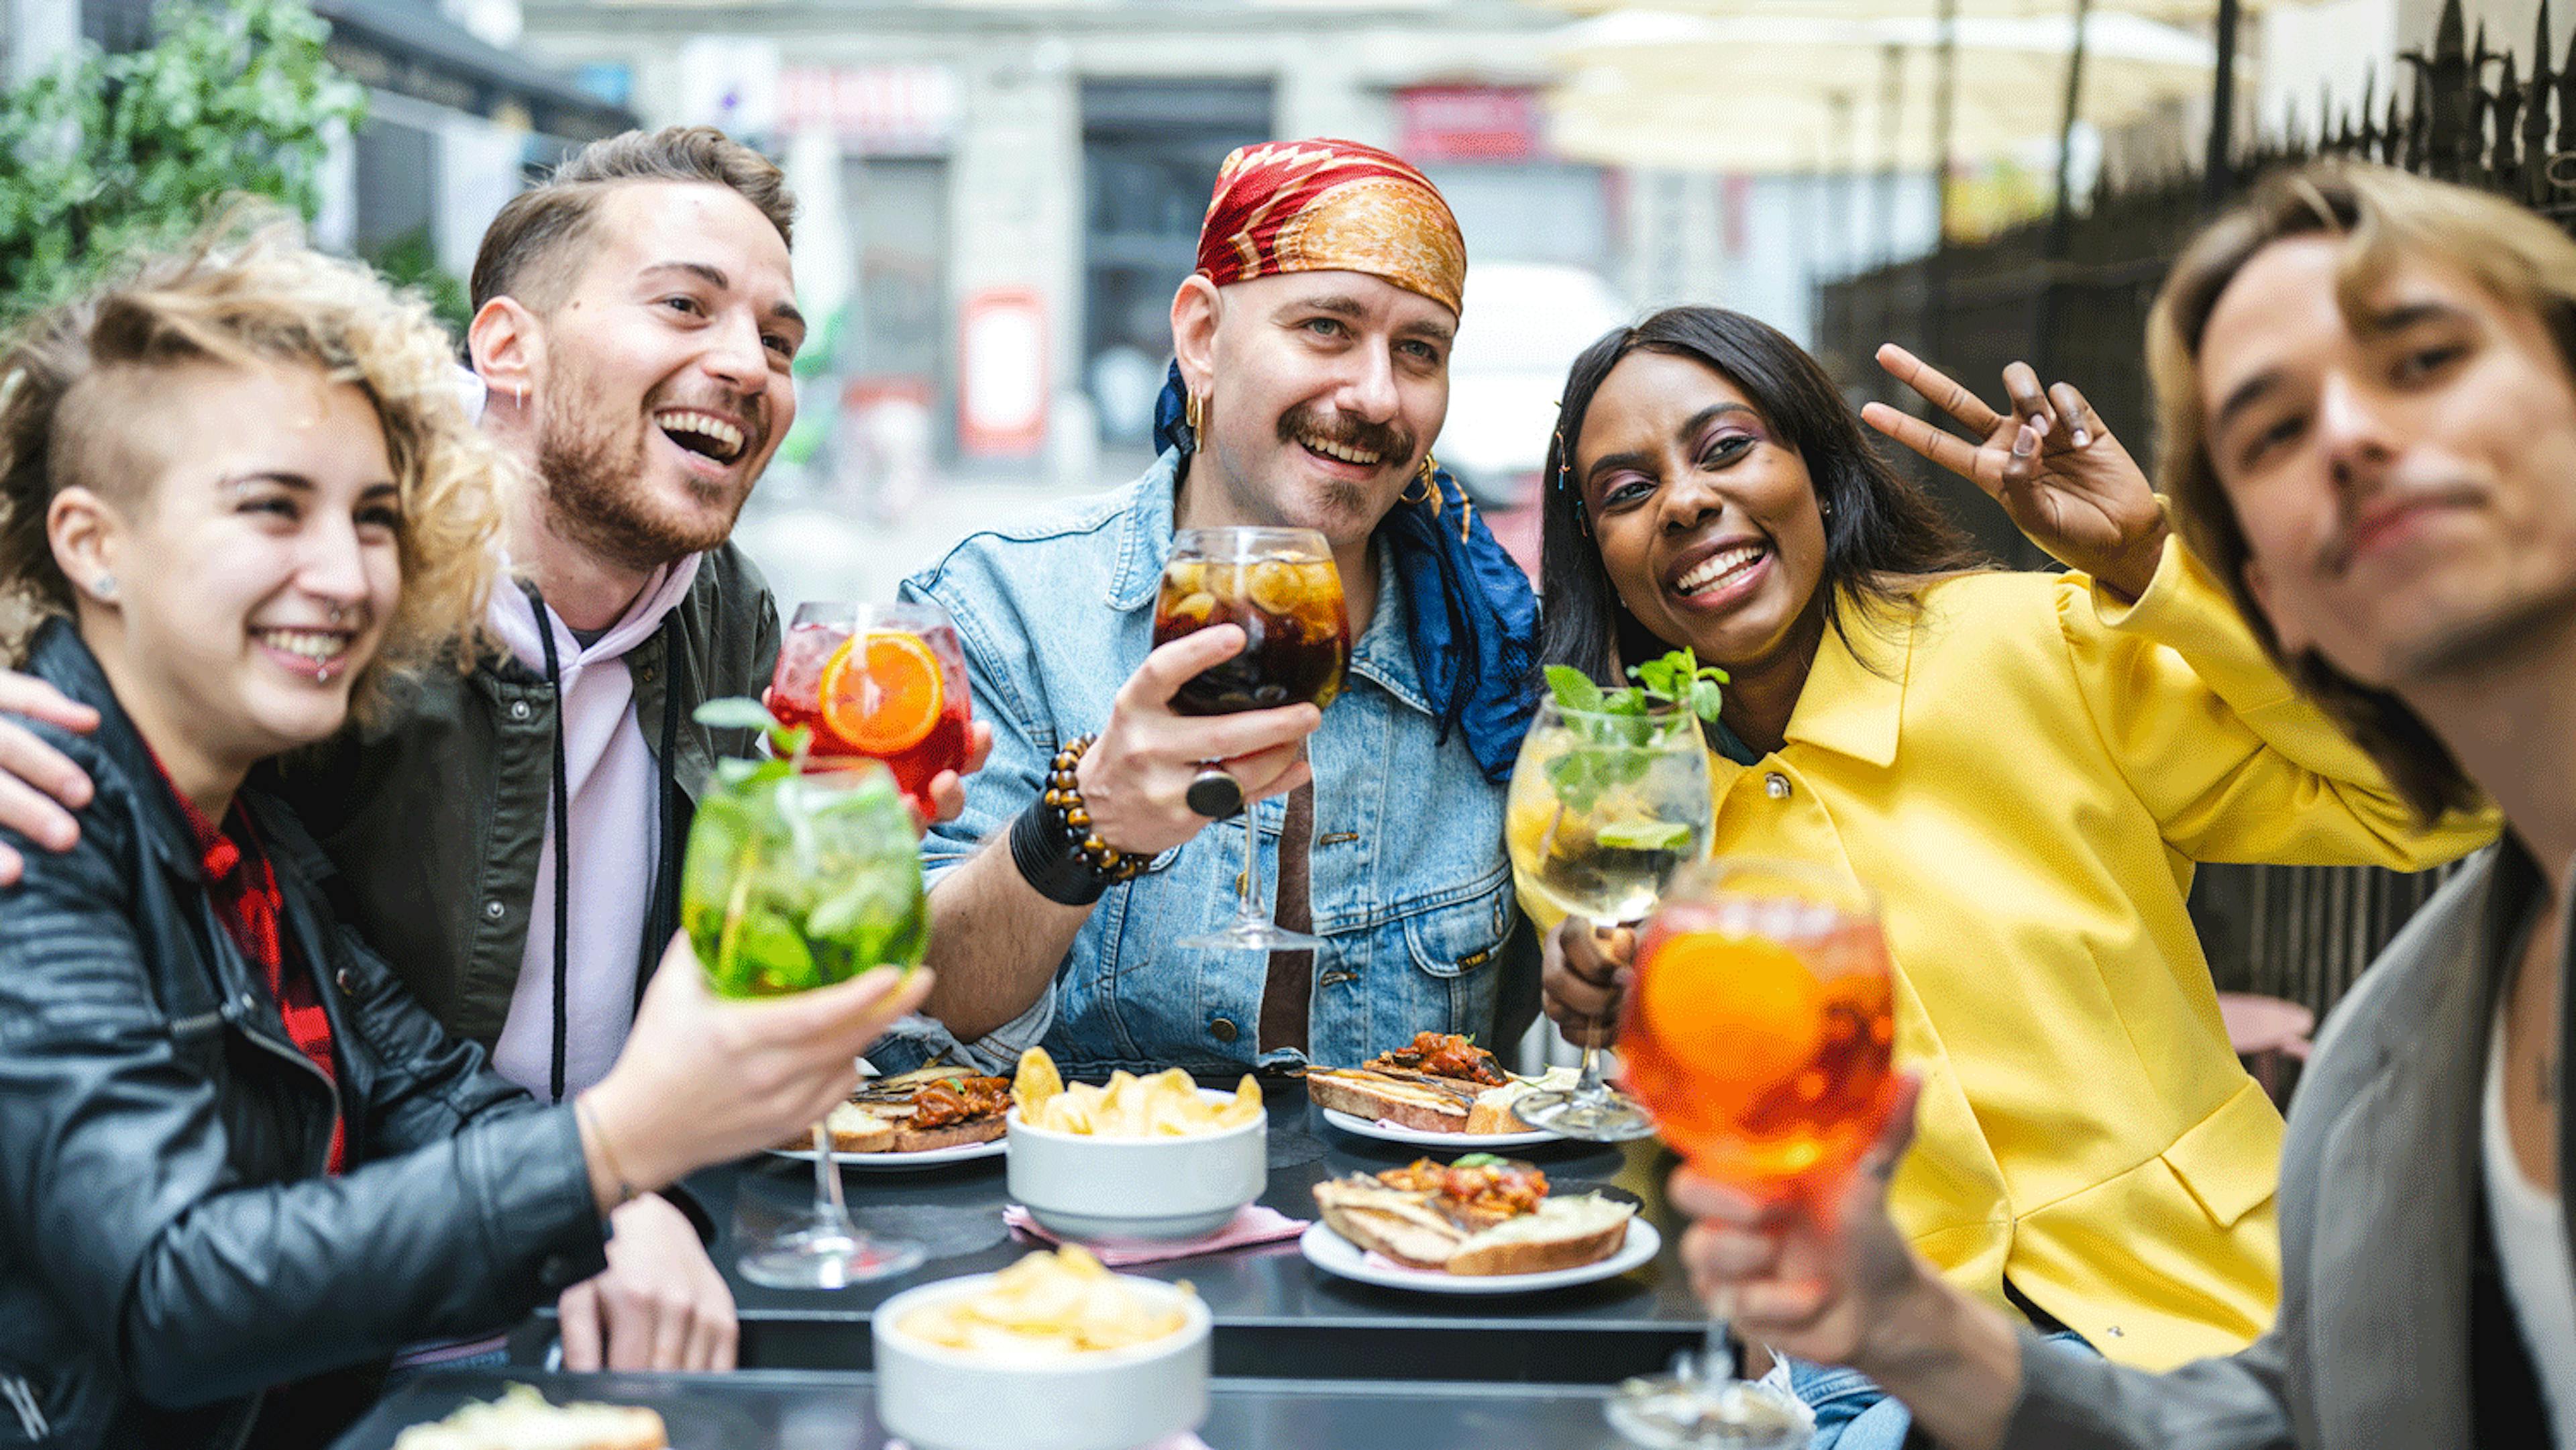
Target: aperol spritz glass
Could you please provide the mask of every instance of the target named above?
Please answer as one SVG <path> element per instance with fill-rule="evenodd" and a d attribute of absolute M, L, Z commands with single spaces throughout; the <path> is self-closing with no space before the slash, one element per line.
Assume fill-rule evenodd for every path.
<path fill-rule="evenodd" d="M 797 608 L 764 700 L 781 725 L 812 730 L 806 765 L 826 769 L 858 759 L 881 759 L 924 820 L 933 814 L 929 785 L 941 771 L 964 771 L 968 755 L 971 693 L 953 621 L 945 609 L 928 601 L 875 604 L 807 602 Z"/>
<path fill-rule="evenodd" d="M 1543 699 L 1520 749 L 1508 796 L 1505 839 L 1521 897 L 1583 920 L 1596 930 L 1640 925 L 1677 869 L 1706 855 L 1714 816 L 1705 752 L 1696 717 L 1685 702 L 1653 703 L 1629 713 L 1585 710 Z M 1603 1082 L 1600 1046 L 1592 1042 L 1583 1048 L 1578 1082 L 1572 1090 L 1532 1092 L 1513 1106 L 1517 1116 L 1536 1127 L 1588 1141 L 1619 1141 L 1649 1136 L 1655 1127 L 1643 1111 Z"/>
<path fill-rule="evenodd" d="M 1875 901 L 1838 871 L 1796 862 L 1730 858 L 1686 868 L 1676 876 L 1640 937 L 1635 982 L 1627 993 L 1619 1044 L 1628 1089 L 1654 1114 L 1660 1135 L 1702 1176 L 1759 1199 L 1818 1212 L 1840 1189 L 1880 1133 L 1894 1096 L 1892 986 L 1889 959 Z M 1811 1418 L 1789 1395 L 1737 1378 L 1722 1315 L 1711 1320 L 1705 1355 L 1668 1376 L 1629 1380 L 1609 1402 L 1611 1422 L 1629 1439 L 1647 1446 L 1782 1450 L 1805 1445 Z"/>

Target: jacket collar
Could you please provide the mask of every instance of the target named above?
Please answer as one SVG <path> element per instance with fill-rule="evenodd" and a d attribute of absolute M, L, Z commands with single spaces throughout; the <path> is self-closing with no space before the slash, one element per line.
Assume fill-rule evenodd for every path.
<path fill-rule="evenodd" d="M 166 784 L 153 754 L 115 695 L 99 662 L 70 620 L 56 615 L 41 624 L 30 649 L 27 671 L 72 699 L 97 709 L 101 723 L 89 738 L 92 746 L 118 773 L 135 799 L 139 819 L 148 824 L 149 848 L 174 872 L 190 882 L 203 882 L 204 875 L 193 829 Z"/>
<path fill-rule="evenodd" d="M 1846 591 L 1838 597 L 1839 614 L 1852 639 L 1830 623 L 1823 631 L 1809 674 L 1784 734 L 1786 741 L 1816 746 L 1883 768 L 1895 761 L 1915 638 L 1920 625 L 1897 621 Z"/>

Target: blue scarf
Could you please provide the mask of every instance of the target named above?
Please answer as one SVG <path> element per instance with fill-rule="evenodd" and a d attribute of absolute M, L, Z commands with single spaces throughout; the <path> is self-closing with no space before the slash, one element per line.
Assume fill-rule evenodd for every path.
<path fill-rule="evenodd" d="M 1506 783 L 1535 708 L 1537 602 L 1519 564 L 1495 540 L 1456 481 L 1444 470 L 1436 473 L 1431 497 L 1394 506 L 1376 530 L 1389 545 L 1396 579 L 1411 617 L 1413 659 L 1426 699 L 1440 719 L 1440 742 L 1459 729 L 1489 782 Z M 1198 443 L 1185 423 L 1183 383 L 1175 363 L 1156 406 L 1155 448 L 1193 454 Z"/>

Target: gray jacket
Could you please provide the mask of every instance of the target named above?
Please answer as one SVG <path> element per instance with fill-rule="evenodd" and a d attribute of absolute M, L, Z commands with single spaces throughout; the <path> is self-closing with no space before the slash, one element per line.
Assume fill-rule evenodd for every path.
<path fill-rule="evenodd" d="M 2530 856 L 2512 841 L 2472 862 L 2411 921 L 2336 1013 L 2302 1082 L 2289 1120 L 2279 1188 L 2283 1291 L 2276 1327 L 2244 1352 L 2157 1376 L 2024 1344 L 2024 1392 L 2005 1441 L 2010 1450 L 2244 1450 L 2295 1445 L 2303 1450 L 2457 1450 L 2474 1445 L 2545 1445 L 2548 1437 L 2518 1338 L 2489 1272 L 2482 1274 L 2485 1206 L 2478 1150 L 2486 1053 L 2508 943 L 2540 883 Z M 2561 1162 L 2576 1162 L 2576 1118 L 2561 1101 Z"/>

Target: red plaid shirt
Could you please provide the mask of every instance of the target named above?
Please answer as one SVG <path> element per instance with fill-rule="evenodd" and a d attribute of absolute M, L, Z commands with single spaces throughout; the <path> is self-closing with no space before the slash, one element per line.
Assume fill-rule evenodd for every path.
<path fill-rule="evenodd" d="M 286 972 L 281 927 L 283 900 L 272 866 L 261 850 L 245 813 L 236 806 L 225 818 L 239 834 L 239 842 L 214 823 L 170 780 L 164 767 L 163 776 L 195 836 L 210 896 L 236 944 L 264 973 L 273 999 L 279 1003 L 286 1034 L 332 1086 L 334 1106 L 327 1172 L 337 1174 L 345 1167 L 345 1117 L 339 1112 L 331 1028 L 310 971 Z"/>

